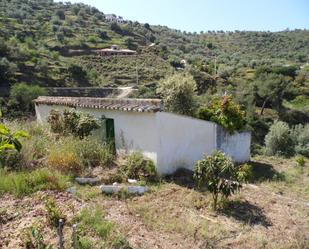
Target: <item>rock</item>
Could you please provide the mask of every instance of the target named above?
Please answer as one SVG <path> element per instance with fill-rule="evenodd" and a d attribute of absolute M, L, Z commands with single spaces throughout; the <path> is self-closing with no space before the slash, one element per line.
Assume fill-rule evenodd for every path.
<path fill-rule="evenodd" d="M 144 194 L 144 193 L 149 191 L 149 188 L 145 186 L 128 186 L 127 189 L 128 193 L 133 194 L 137 194 L 141 195 Z"/>
<path fill-rule="evenodd" d="M 133 179 L 128 179 L 128 182 L 131 183 L 137 183 L 137 180 Z"/>
<path fill-rule="evenodd" d="M 100 179 L 96 178 L 88 178 L 79 177 L 75 178 L 75 180 L 78 184 L 83 185 L 95 185 L 99 183 Z"/>
<path fill-rule="evenodd" d="M 109 194 L 113 194 L 119 192 L 121 190 L 121 186 L 115 185 L 101 185 L 100 188 L 103 193 Z"/>
<path fill-rule="evenodd" d="M 129 186 L 111 185 L 101 185 L 100 188 L 103 193 L 108 194 L 113 194 L 118 192 L 121 190 L 126 191 L 130 194 L 136 194 L 140 195 L 144 194 L 144 193 L 149 191 L 149 189 L 148 187 L 140 186 Z"/>
<path fill-rule="evenodd" d="M 77 190 L 76 187 L 73 186 L 73 187 L 68 188 L 65 190 L 69 193 L 73 195 L 76 195 Z"/>

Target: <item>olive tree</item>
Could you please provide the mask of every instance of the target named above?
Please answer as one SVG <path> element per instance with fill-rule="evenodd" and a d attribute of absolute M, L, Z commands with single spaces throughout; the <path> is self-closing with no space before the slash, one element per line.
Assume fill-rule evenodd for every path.
<path fill-rule="evenodd" d="M 166 109 L 172 112 L 184 115 L 193 115 L 196 108 L 196 101 L 195 99 L 196 95 L 195 90 L 196 92 L 196 84 L 192 76 L 187 74 L 181 73 L 177 73 L 166 78 L 160 82 L 158 87 L 157 92 L 163 99 Z"/>
<path fill-rule="evenodd" d="M 269 132 L 268 133 L 265 137 L 266 154 L 269 155 L 292 156 L 295 153 L 294 148 L 294 144 L 292 135 L 289 127 L 287 123 L 280 121 L 275 121 L 270 128 Z"/>
<path fill-rule="evenodd" d="M 252 173 L 251 167 L 245 166 L 247 167 L 236 167 L 232 162 L 231 158 L 227 157 L 224 153 L 220 151 L 215 151 L 211 156 L 206 156 L 201 160 L 197 161 L 194 170 L 194 178 L 196 182 L 199 189 L 201 189 L 205 187 L 211 192 L 213 200 L 213 207 L 215 211 L 217 208 L 219 194 L 226 198 L 230 196 L 240 190 L 242 186 L 240 181 L 245 181 Z"/>

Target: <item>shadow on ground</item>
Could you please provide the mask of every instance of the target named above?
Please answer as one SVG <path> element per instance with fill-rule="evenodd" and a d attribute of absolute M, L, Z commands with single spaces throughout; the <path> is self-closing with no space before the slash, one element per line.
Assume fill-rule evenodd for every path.
<path fill-rule="evenodd" d="M 174 174 L 166 176 L 165 179 L 168 182 L 172 182 L 180 186 L 190 188 L 194 188 L 195 186 L 193 176 L 193 171 L 183 168 L 179 168 Z"/>
<path fill-rule="evenodd" d="M 250 161 L 248 164 L 252 166 L 253 176 L 254 176 L 251 182 L 260 182 L 270 180 L 284 180 L 284 175 L 279 172 L 276 170 L 274 168 L 271 164 L 264 163 L 256 161 Z"/>
<path fill-rule="evenodd" d="M 251 226 L 256 225 L 261 225 L 265 227 L 268 227 L 272 225 L 272 224 L 268 217 L 266 216 L 261 208 L 247 201 L 229 201 L 225 206 L 225 207 L 219 210 L 220 213 L 229 217 L 232 217 L 237 220 L 245 224 L 247 224 Z"/>

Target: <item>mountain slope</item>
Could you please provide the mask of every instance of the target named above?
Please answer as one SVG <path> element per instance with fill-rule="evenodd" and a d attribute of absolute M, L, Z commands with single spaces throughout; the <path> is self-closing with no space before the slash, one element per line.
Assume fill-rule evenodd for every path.
<path fill-rule="evenodd" d="M 107 22 L 103 13 L 92 7 L 81 4 L 70 4 L 56 3 L 51 0 L 15 0 L 11 1 L 3 0 L 0 4 L 0 81 L 0 87 L 12 85 L 17 82 L 24 82 L 46 86 L 95 86 L 115 84 L 120 85 L 135 85 L 139 76 L 139 84 L 157 81 L 176 68 L 182 67 L 180 61 L 185 58 L 188 63 L 211 75 L 219 74 L 228 69 L 235 73 L 239 69 L 253 68 L 257 65 L 266 64 L 295 64 L 299 66 L 309 61 L 309 30 L 284 31 L 275 33 L 269 32 L 251 32 L 237 31 L 233 32 L 211 31 L 199 34 L 182 32 L 161 26 L 152 26 L 129 21 L 126 25 Z M 139 53 L 138 57 L 118 58 L 102 58 L 95 54 L 94 50 L 109 47 L 112 43 L 124 48 L 137 49 Z M 156 46 L 147 47 L 155 41 Z"/>

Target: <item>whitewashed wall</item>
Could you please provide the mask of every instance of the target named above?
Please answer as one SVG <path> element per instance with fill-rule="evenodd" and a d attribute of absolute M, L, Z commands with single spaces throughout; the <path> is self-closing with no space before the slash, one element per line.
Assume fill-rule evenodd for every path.
<path fill-rule="evenodd" d="M 157 112 L 157 121 L 159 134 L 158 147 L 158 156 L 157 167 L 160 173 L 167 174 L 173 173 L 177 168 L 187 168 L 192 170 L 196 161 L 202 158 L 204 154 L 211 154 L 216 148 L 216 124 L 209 122 L 189 117 L 163 112 Z"/>
<path fill-rule="evenodd" d="M 235 162 L 243 162 L 250 159 L 250 149 L 251 135 L 249 132 L 237 133 L 231 135 L 227 133 L 219 126 L 215 123 L 193 118 L 164 112 L 150 113 L 130 112 L 114 110 L 109 110 L 81 108 L 76 108 L 78 110 L 90 113 L 98 118 L 104 115 L 105 117 L 114 119 L 116 148 L 118 153 L 124 151 L 128 152 L 139 151 L 154 161 L 160 174 L 168 174 L 173 173 L 176 169 L 181 168 L 193 169 L 196 161 L 201 159 L 205 154 L 209 155 L 216 150 L 221 150 L 231 157 Z M 60 106 L 38 105 L 36 107 L 37 120 L 40 122 L 46 122 L 49 113 L 51 109 L 63 110 L 67 107 Z"/>
<path fill-rule="evenodd" d="M 117 152 L 125 152 L 140 151 L 146 156 L 153 160 L 156 165 L 157 161 L 157 144 L 158 136 L 156 122 L 156 118 L 155 113 L 135 112 L 130 112 L 114 110 L 91 109 L 83 108 L 76 108 L 77 110 L 85 112 L 90 113 L 99 119 L 103 115 L 107 118 L 114 119 L 115 137 L 115 141 Z M 61 111 L 67 108 L 62 106 L 37 105 L 36 108 L 37 120 L 40 122 L 46 122 L 49 114 L 50 110 L 54 109 L 61 110 Z"/>
<path fill-rule="evenodd" d="M 219 125 L 217 131 L 217 144 L 218 150 L 220 150 L 224 152 L 233 159 L 233 161 L 240 163 L 243 162 L 250 160 L 250 154 L 251 136 L 251 132 L 239 132 L 241 133 L 236 132 L 232 134 L 230 134 L 222 129 Z"/>

